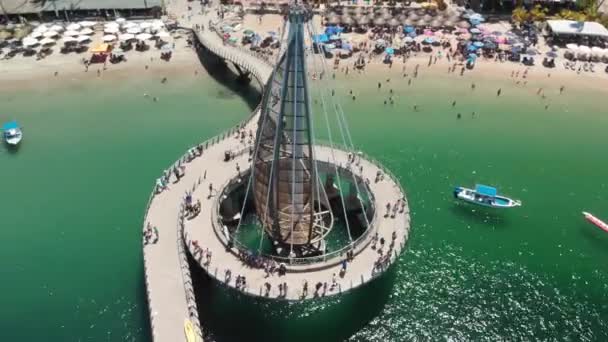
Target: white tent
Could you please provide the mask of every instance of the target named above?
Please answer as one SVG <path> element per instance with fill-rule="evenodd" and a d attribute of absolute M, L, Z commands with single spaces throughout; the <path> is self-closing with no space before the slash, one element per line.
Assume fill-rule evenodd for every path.
<path fill-rule="evenodd" d="M 112 34 L 108 35 L 104 35 L 102 38 L 103 41 L 106 42 L 110 42 L 116 40 L 117 37 L 115 35 L 111 35 Z"/>
<path fill-rule="evenodd" d="M 547 23 L 550 29 L 553 34 L 560 35 L 568 35 L 589 36 L 608 37 L 608 30 L 602 24 L 595 22 L 582 22 L 567 20 L 548 20 Z"/>

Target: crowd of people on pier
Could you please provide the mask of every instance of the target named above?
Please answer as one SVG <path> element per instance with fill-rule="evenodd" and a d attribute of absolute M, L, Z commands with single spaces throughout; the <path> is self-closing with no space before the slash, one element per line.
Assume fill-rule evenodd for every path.
<path fill-rule="evenodd" d="M 144 245 L 152 244 L 156 244 L 159 240 L 159 232 L 156 226 L 152 226 L 149 222 L 145 227 L 143 234 L 143 241 Z"/>

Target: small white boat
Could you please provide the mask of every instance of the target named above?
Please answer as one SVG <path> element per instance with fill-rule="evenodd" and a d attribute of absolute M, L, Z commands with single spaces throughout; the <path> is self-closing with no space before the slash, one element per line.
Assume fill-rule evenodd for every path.
<path fill-rule="evenodd" d="M 521 206 L 521 201 L 511 199 L 507 197 L 498 195 L 496 188 L 478 184 L 473 191 L 472 189 L 461 187 L 456 187 L 453 193 L 455 198 L 474 204 L 495 208 L 509 208 Z"/>
<path fill-rule="evenodd" d="M 6 123 L 2 126 L 4 139 L 7 144 L 13 146 L 17 146 L 21 142 L 22 138 L 22 131 L 17 122 L 15 120 L 10 122 Z"/>

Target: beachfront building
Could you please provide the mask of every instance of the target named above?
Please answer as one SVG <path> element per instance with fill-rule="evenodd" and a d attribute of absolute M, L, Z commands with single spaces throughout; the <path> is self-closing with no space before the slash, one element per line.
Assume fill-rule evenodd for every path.
<path fill-rule="evenodd" d="M 104 18 L 127 17 L 145 18 L 158 17 L 162 14 L 164 5 L 164 0 L 56 0 L 50 1 L 28 0 L 0 0 L 0 15 L 15 20 L 29 19 L 30 20 L 48 20 L 59 19 L 68 21 L 74 18 Z"/>
<path fill-rule="evenodd" d="M 601 46 L 608 42 L 608 29 L 601 24 L 596 22 L 582 22 L 567 20 L 547 20 L 547 29 L 550 35 L 553 37 L 553 41 L 557 43 L 566 43 L 575 42 Z"/>

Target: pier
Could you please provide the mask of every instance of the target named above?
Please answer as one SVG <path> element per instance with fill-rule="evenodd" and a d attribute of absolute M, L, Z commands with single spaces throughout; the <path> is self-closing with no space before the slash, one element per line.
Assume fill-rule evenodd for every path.
<path fill-rule="evenodd" d="M 345 170 L 365 181 L 371 191 L 374 213 L 369 219 L 369 228 L 346 248 L 318 257 L 300 259 L 295 264 L 290 258 L 272 257 L 273 261 L 285 269 L 285 273 L 268 275 L 265 269 L 248 266 L 243 259 L 244 248 L 233 241 L 219 217 L 219 201 L 228 185 L 237 182 L 248 182 L 243 175 L 250 172 L 252 141 L 247 139 L 247 133 L 256 131 L 261 110 L 259 105 L 246 120 L 231 129 L 192 148 L 167 169 L 162 177 L 168 181 L 166 189 L 151 194 L 146 210 L 144 232 L 152 227 L 158 230 L 158 239 L 153 243 L 144 244 L 144 259 L 147 294 L 153 341 L 186 341 L 184 326 L 186 320 L 190 320 L 198 340 L 202 340 L 202 331 L 191 278 L 187 252 L 212 277 L 225 286 L 247 295 L 274 298 L 278 300 L 303 300 L 344 293 L 367 283 L 382 274 L 399 256 L 406 244 L 410 229 L 409 206 L 399 180 L 379 163 L 361 152 L 339 147 L 314 144 L 316 160 L 336 163 L 340 169 Z M 226 45 L 216 32 L 209 27 L 215 15 L 207 14 L 187 19 L 193 28 L 193 32 L 201 46 L 219 58 L 237 65 L 239 70 L 248 73 L 264 86 L 272 74 L 273 65 L 244 49 Z M 201 204 L 201 211 L 194 217 L 186 218 L 185 201 L 187 196 Z M 347 271 L 342 268 L 348 254 L 349 258 Z M 238 278 L 247 280 L 245 286 L 237 282 Z M 388 205 L 396 210 L 384 209 Z M 400 210 L 395 209 L 400 202 Z"/>

